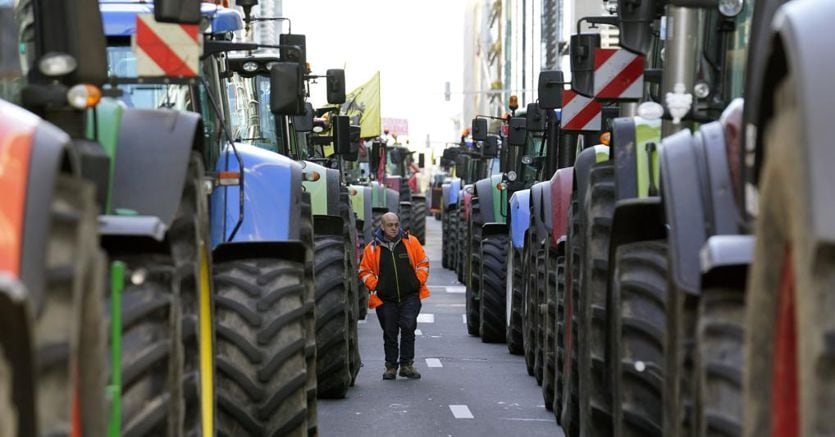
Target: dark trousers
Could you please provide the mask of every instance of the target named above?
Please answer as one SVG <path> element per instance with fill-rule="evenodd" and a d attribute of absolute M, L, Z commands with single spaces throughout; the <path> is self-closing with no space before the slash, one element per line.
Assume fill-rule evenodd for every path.
<path fill-rule="evenodd" d="M 399 360 L 400 365 L 413 363 L 414 357 L 415 331 L 417 323 L 417 317 L 422 306 L 420 299 L 417 295 L 412 295 L 399 303 L 393 302 L 387 302 L 376 308 L 377 316 L 384 334 L 384 340 L 385 360 L 387 367 L 396 367 L 398 362 L 398 331 L 400 335 Z"/>

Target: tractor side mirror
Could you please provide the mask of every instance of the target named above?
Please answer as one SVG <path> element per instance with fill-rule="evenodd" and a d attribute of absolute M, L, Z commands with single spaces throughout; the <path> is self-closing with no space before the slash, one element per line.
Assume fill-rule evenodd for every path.
<path fill-rule="evenodd" d="M 279 44 L 282 46 L 288 46 L 279 48 L 279 54 L 282 61 L 289 62 L 296 62 L 305 68 L 306 62 L 306 37 L 302 34 L 281 34 L 279 38 Z M 296 46 L 294 48 L 289 46 Z"/>
<path fill-rule="evenodd" d="M 546 120 L 545 111 L 541 109 L 539 104 L 535 103 L 531 103 L 527 105 L 526 118 L 526 130 L 533 132 L 541 132 L 546 130 Z"/>
<path fill-rule="evenodd" d="M 576 34 L 571 36 L 570 45 L 570 56 L 572 76 L 572 89 L 576 92 L 587 97 L 593 97 L 594 93 L 594 53 L 595 49 L 599 48 L 601 43 L 601 38 L 599 34 Z"/>
<path fill-rule="evenodd" d="M 488 135 L 482 146 L 482 158 L 494 158 L 498 155 L 499 141 L 499 137 L 496 135 Z"/>
<path fill-rule="evenodd" d="M 328 69 L 326 75 L 327 101 L 330 104 L 340 104 L 345 103 L 346 99 L 345 84 L 345 73 L 343 69 Z"/>
<path fill-rule="evenodd" d="M 541 71 L 539 75 L 538 84 L 538 100 L 540 109 L 549 110 L 557 109 L 562 107 L 562 96 L 564 77 L 562 71 Z"/>
<path fill-rule="evenodd" d="M 472 121 L 472 127 L 471 131 L 472 137 L 474 141 L 485 141 L 487 138 L 487 120 L 482 118 L 474 118 Z"/>
<path fill-rule="evenodd" d="M 646 55 L 649 51 L 653 38 L 651 24 L 655 20 L 657 13 L 656 0 L 644 0 L 637 2 L 633 0 L 618 0 L 618 15 L 620 34 L 620 43 L 621 47 L 634 52 Z"/>
<path fill-rule="evenodd" d="M 381 153 L 383 149 L 382 144 L 376 141 L 372 143 L 371 155 L 369 156 L 369 160 L 370 174 L 375 176 L 378 172 L 380 163 Z"/>
<path fill-rule="evenodd" d="M 313 107 L 311 103 L 304 103 L 304 115 L 293 116 L 293 127 L 296 132 L 310 132 L 313 130 L 314 120 L 314 111 Z"/>
<path fill-rule="evenodd" d="M 154 17 L 157 22 L 184 24 L 200 24 L 201 18 L 201 0 L 154 0 Z M 250 0 L 257 2 L 258 0 Z"/>
<path fill-rule="evenodd" d="M 402 163 L 405 157 L 401 148 L 397 147 L 391 147 L 389 153 L 389 157 L 391 160 L 391 164 L 398 165 Z"/>
<path fill-rule="evenodd" d="M 349 116 L 334 116 L 332 122 L 334 149 L 334 153 L 341 155 L 350 154 L 351 152 L 351 143 L 350 120 Z"/>
<path fill-rule="evenodd" d="M 302 68 L 301 64 L 294 62 L 276 62 L 271 69 L 271 79 L 270 108 L 272 113 L 279 116 L 287 116 L 304 115 L 304 99 L 303 76 Z"/>
<path fill-rule="evenodd" d="M 524 146 L 527 142 L 527 133 L 526 126 L 527 122 L 526 118 L 520 117 L 512 117 L 509 121 L 508 143 L 512 146 Z"/>
<path fill-rule="evenodd" d="M 343 154 L 343 159 L 346 161 L 354 162 L 358 160 L 359 149 L 361 138 L 361 131 L 360 126 L 354 125 L 350 125 L 350 149 L 349 153 Z"/>
<path fill-rule="evenodd" d="M 418 158 L 418 167 L 422 169 L 425 168 L 425 153 L 419 153 Z"/>

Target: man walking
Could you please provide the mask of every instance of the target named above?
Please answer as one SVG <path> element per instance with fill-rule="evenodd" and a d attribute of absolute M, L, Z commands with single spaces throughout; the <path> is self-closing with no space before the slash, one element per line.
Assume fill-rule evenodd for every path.
<path fill-rule="evenodd" d="M 381 219 L 381 228 L 376 231 L 374 241 L 365 246 L 358 274 L 360 279 L 371 293 L 369 300 L 369 307 L 376 310 L 384 334 L 385 368 L 383 379 L 388 380 L 394 379 L 399 365 L 400 369 L 400 376 L 415 379 L 422 377 L 414 366 L 414 347 L 417 318 L 422 305 L 420 300 L 430 296 L 426 284 L 429 274 L 429 260 L 417 239 L 401 231 L 399 216 L 390 212 L 383 215 Z M 398 332 L 400 336 L 399 359 L 398 361 Z"/>

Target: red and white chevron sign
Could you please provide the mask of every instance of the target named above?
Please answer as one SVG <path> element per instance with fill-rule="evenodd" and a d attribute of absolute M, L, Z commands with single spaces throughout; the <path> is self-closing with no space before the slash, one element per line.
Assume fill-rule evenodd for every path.
<path fill-rule="evenodd" d="M 602 127 L 602 104 L 592 99 L 582 96 L 571 90 L 563 90 L 562 96 L 563 104 L 561 112 L 561 129 L 568 131 L 599 131 Z"/>
<path fill-rule="evenodd" d="M 133 46 L 136 58 L 136 68 L 138 76 L 197 76 L 199 72 L 199 59 L 201 51 L 202 37 L 199 31 L 199 25 L 186 25 L 156 22 L 152 14 L 138 14 L 136 18 L 136 32 L 133 38 Z"/>
<path fill-rule="evenodd" d="M 644 72 L 644 57 L 623 49 L 596 49 L 594 63 L 595 67 L 594 78 L 594 90 L 595 98 L 602 99 L 639 99 L 643 96 Z"/>

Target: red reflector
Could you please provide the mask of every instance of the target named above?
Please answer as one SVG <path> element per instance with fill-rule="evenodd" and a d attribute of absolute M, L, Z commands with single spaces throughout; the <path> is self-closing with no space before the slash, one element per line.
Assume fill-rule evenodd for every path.
<path fill-rule="evenodd" d="M 224 172 L 219 172 L 217 175 L 217 184 L 224 186 L 235 185 L 239 185 L 240 181 L 240 172 L 233 172 L 228 171 Z"/>

